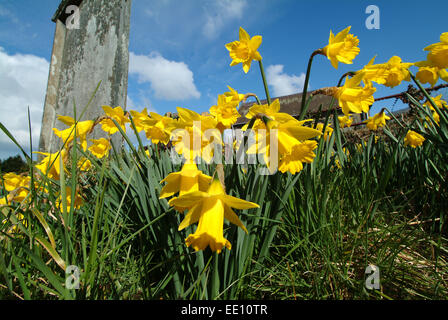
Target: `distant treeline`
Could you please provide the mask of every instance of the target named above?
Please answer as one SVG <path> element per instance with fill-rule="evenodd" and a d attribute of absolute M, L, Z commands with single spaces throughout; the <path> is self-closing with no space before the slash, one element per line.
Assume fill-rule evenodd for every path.
<path fill-rule="evenodd" d="M 23 172 L 28 171 L 28 166 L 26 162 L 22 159 L 20 155 L 15 155 L 17 156 L 12 156 L 4 160 L 0 160 L 0 171 L 1 173 L 14 172 L 18 174 Z"/>

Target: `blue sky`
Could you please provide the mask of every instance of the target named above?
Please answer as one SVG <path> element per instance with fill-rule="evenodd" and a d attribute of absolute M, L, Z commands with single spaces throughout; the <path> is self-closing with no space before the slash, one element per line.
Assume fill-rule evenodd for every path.
<path fill-rule="evenodd" d="M 163 114 L 175 110 L 176 106 L 186 107 L 201 113 L 216 103 L 217 95 L 227 91 L 227 84 L 243 93 L 252 92 L 264 99 L 264 92 L 258 65 L 254 63 L 249 73 L 245 74 L 240 65 L 230 67 L 230 58 L 224 44 L 238 39 L 238 29 L 242 25 L 250 35 L 261 35 L 264 39 L 259 49 L 267 72 L 271 95 L 301 92 L 309 54 L 327 44 L 330 30 L 336 33 L 348 26 L 352 26 L 351 32 L 359 38 L 361 51 L 352 65 L 340 64 L 337 71 L 324 56 L 315 56 L 310 81 L 310 90 L 335 85 L 343 72 L 360 70 L 375 54 L 377 63 L 386 62 L 390 57 L 397 55 L 407 62 L 424 60 L 426 56 L 423 47 L 439 41 L 440 33 L 448 31 L 446 20 L 448 1 L 373 1 L 247 0 L 133 0 L 129 50 L 131 55 L 128 90 L 128 109 L 141 110 L 144 106 Z M 60 0 L 0 0 L 0 100 L 0 119 L 18 138 L 26 147 L 28 143 L 26 120 L 26 106 L 30 106 L 32 119 L 34 144 L 37 146 L 55 25 L 51 18 Z M 367 5 L 376 5 L 380 10 L 380 30 L 367 30 L 365 23 L 368 16 L 365 12 Z M 0 159 L 17 153 L 17 149 L 0 132 Z M 392 89 L 387 87 L 377 86 L 376 98 L 406 90 L 408 82 Z M 391 107 L 394 101 L 374 104 L 372 111 L 376 111 L 385 106 Z M 399 102 L 394 106 L 395 110 L 404 106 Z"/>

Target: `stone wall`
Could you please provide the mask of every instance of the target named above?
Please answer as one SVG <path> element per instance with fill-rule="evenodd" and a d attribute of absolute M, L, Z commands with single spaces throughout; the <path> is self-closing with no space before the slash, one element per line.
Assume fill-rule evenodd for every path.
<path fill-rule="evenodd" d="M 79 29 L 69 29 L 64 25 L 66 18 L 65 7 L 74 3 L 64 0 L 58 10 L 60 16 L 56 18 L 56 29 L 46 98 L 43 117 L 40 142 L 40 151 L 47 152 L 56 152 L 61 145 L 61 140 L 53 134 L 52 127 L 63 129 L 67 127 L 56 119 L 58 115 L 73 116 L 75 104 L 77 119 L 87 104 L 99 82 L 101 81 L 100 87 L 81 120 L 94 119 L 104 114 L 101 105 L 120 106 L 125 108 L 127 93 L 127 86 L 129 55 L 128 50 L 131 7 L 131 0 L 83 0 L 79 6 L 80 17 L 79 24 Z M 98 126 L 90 137 L 95 139 L 106 136 Z M 116 147 L 122 142 L 117 132 L 113 140 Z"/>

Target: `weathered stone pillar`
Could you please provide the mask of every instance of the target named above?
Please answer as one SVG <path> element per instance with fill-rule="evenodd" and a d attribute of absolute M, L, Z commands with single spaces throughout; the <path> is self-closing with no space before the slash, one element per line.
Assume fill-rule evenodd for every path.
<path fill-rule="evenodd" d="M 41 130 L 39 149 L 43 152 L 55 152 L 62 145 L 60 139 L 53 133 L 52 128 L 62 129 L 67 127 L 57 120 L 57 115 L 74 116 L 74 104 L 78 118 L 92 95 L 99 82 L 101 84 L 94 98 L 81 120 L 93 120 L 103 114 L 102 105 L 119 106 L 125 108 L 127 93 L 127 86 L 129 55 L 128 51 L 131 7 L 131 0 L 63 0 L 59 6 L 52 20 L 56 23 L 56 28 Z M 98 126 L 90 137 L 95 139 L 106 136 Z M 118 147 L 121 142 L 118 132 L 114 136 L 113 143 Z"/>

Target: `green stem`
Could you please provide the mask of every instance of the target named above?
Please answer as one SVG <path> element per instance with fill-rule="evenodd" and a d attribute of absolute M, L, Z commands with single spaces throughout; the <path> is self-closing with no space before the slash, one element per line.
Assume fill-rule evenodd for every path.
<path fill-rule="evenodd" d="M 248 97 L 254 97 L 256 100 L 258 105 L 261 105 L 261 103 L 258 97 L 254 94 L 246 94 L 246 95 L 243 100 L 243 102 L 246 102 Z"/>
<path fill-rule="evenodd" d="M 342 85 L 342 81 L 343 81 L 345 77 L 349 76 L 353 77 L 356 73 L 357 72 L 350 71 L 342 75 L 338 82 L 337 87 L 340 87 Z"/>
<path fill-rule="evenodd" d="M 302 120 L 306 113 L 305 107 L 306 103 L 306 99 L 308 86 L 310 75 L 312 63 L 314 56 L 318 54 L 323 54 L 323 53 L 322 49 L 318 49 L 313 52 L 310 57 L 308 63 L 307 69 L 302 96 L 301 109 L 299 117 L 299 120 Z"/>
<path fill-rule="evenodd" d="M 265 91 L 268 104 L 269 106 L 271 103 L 271 101 L 270 96 L 266 79 L 264 71 L 264 68 L 261 60 L 260 59 L 259 64 L 260 70 L 264 86 Z"/>

